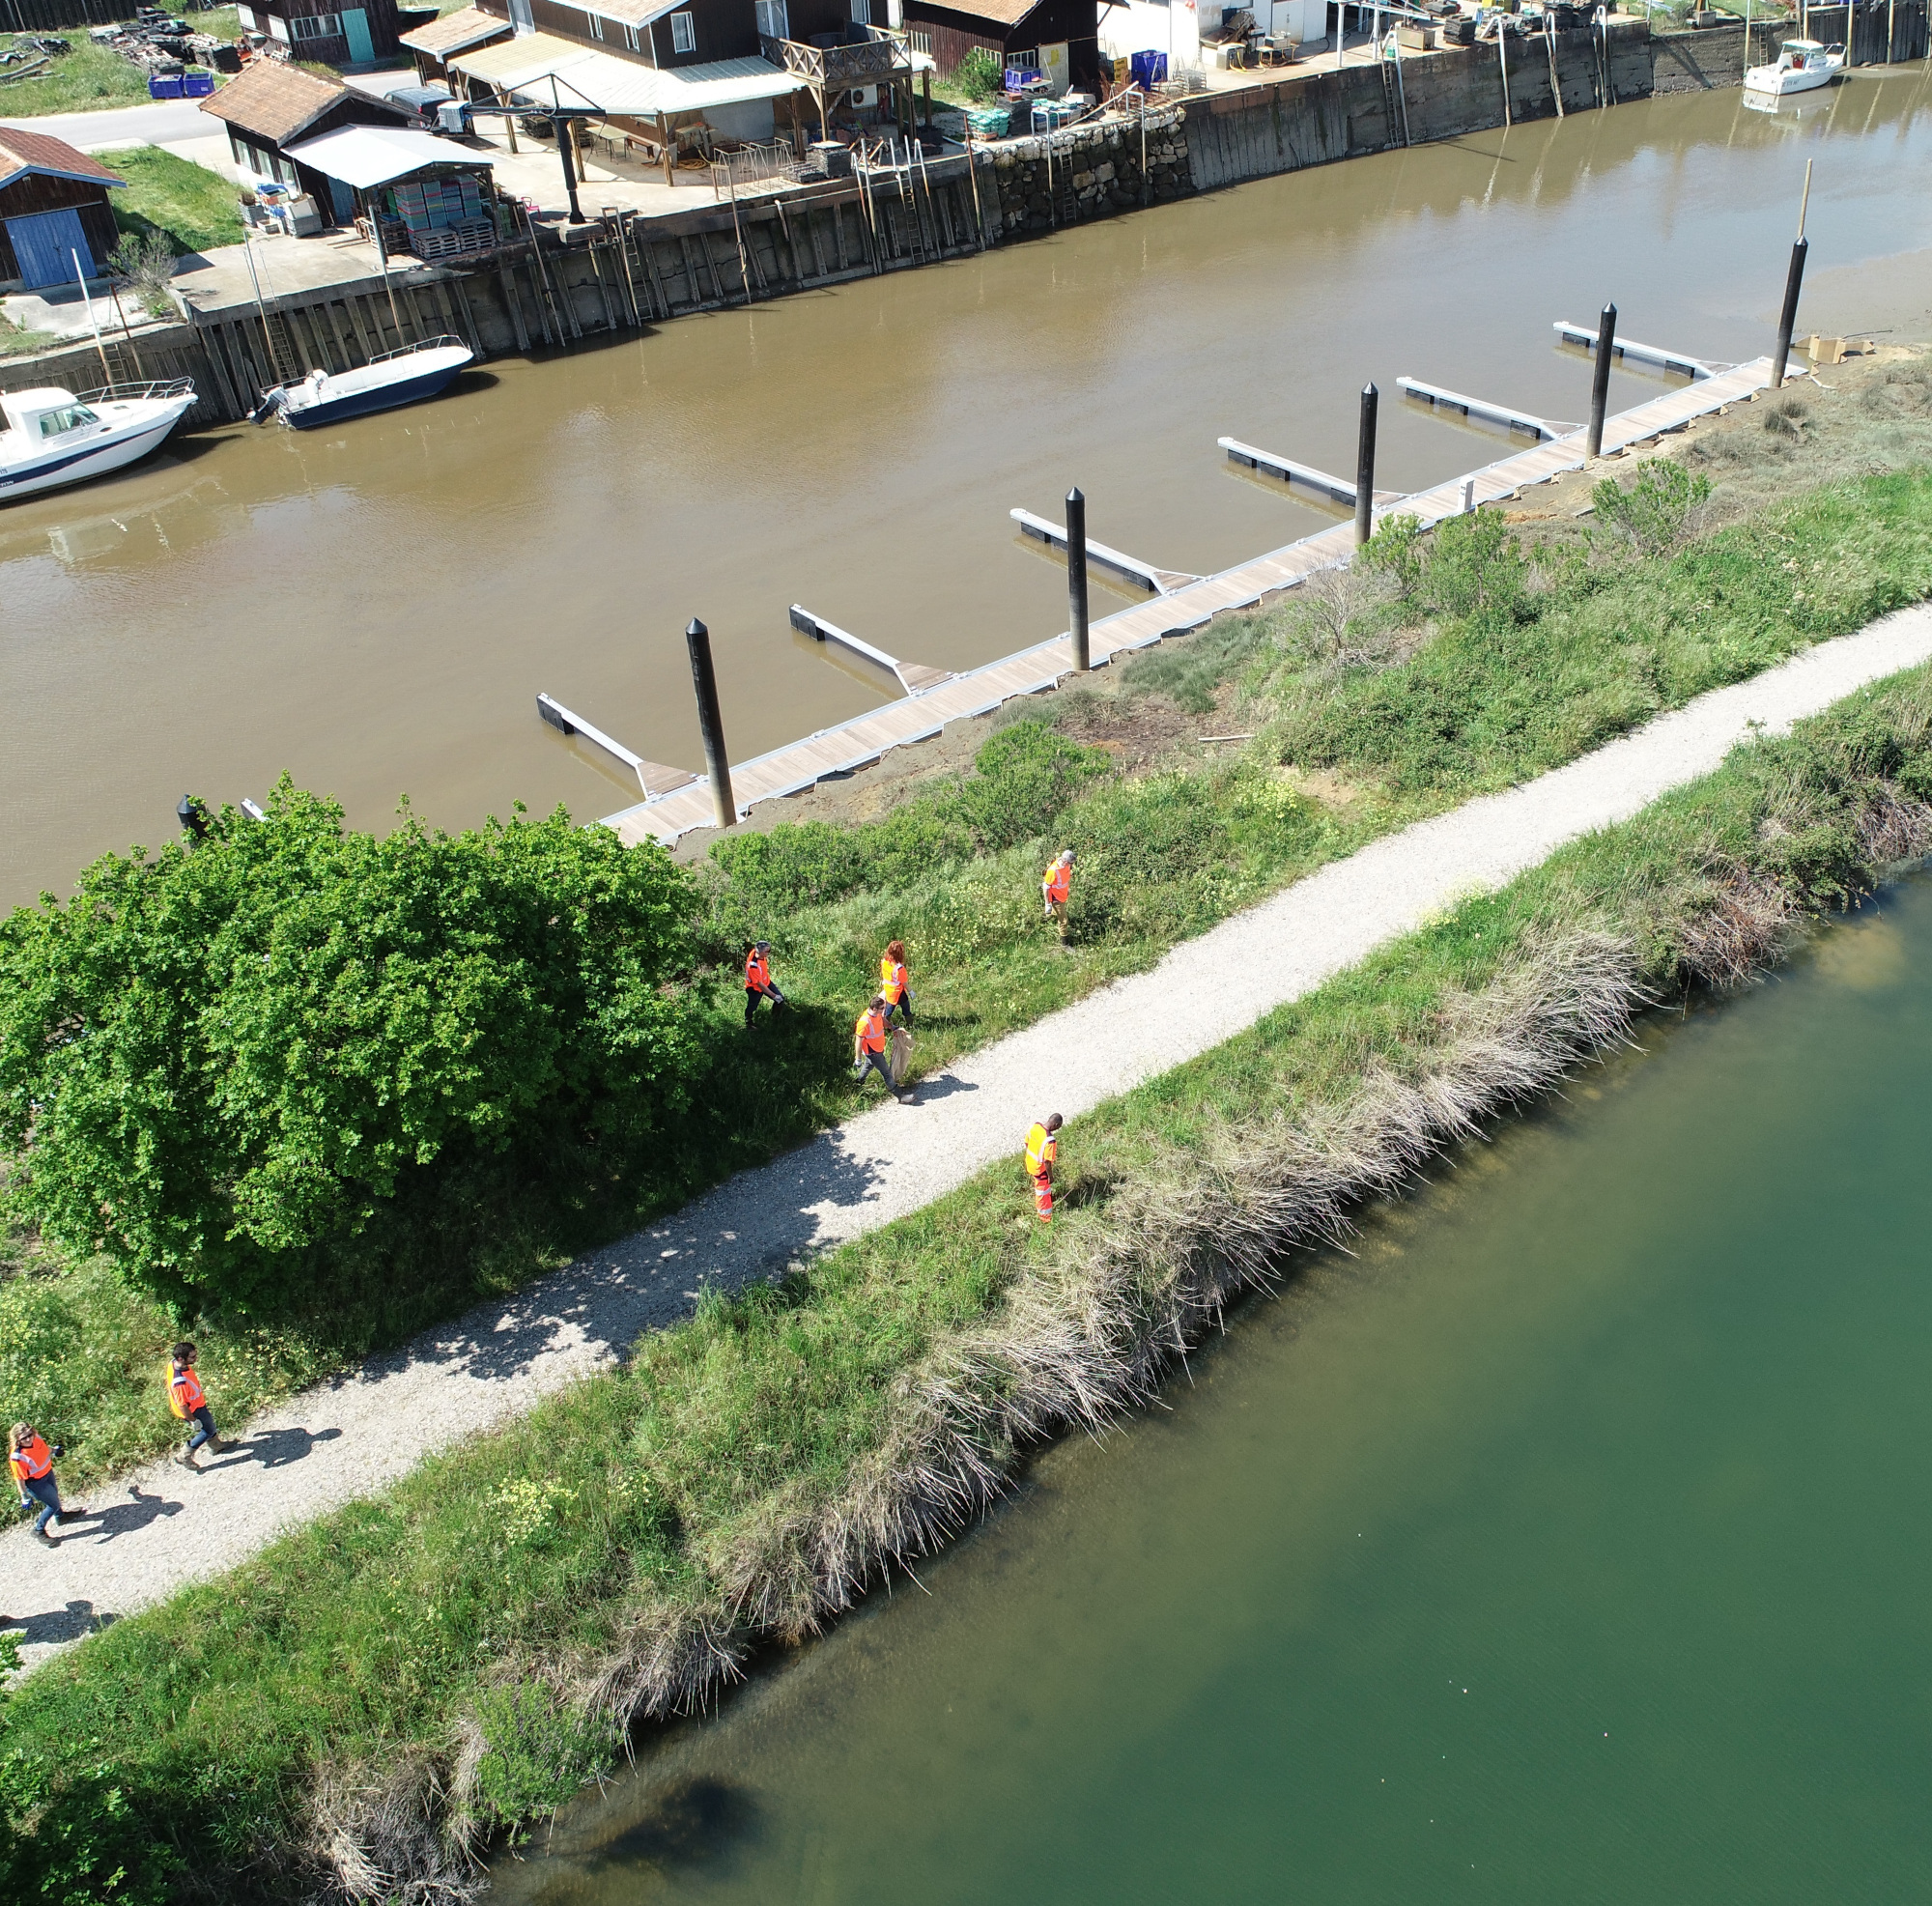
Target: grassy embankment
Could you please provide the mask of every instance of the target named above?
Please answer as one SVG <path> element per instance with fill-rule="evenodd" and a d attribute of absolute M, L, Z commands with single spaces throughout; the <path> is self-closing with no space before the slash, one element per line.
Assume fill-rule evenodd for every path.
<path fill-rule="evenodd" d="M 128 182 L 127 188 L 111 194 L 117 224 L 124 233 L 161 235 L 179 255 L 242 242 L 242 232 L 236 185 L 229 180 L 190 160 L 153 145 L 102 154 L 102 161 Z"/>
<path fill-rule="evenodd" d="M 1051 1235 L 1030 1223 L 1015 1172 L 993 1169 L 926 1210 L 643 1344 L 629 1370 L 579 1383 L 514 1429 L 433 1460 L 384 1497 L 337 1512 L 224 1578 L 115 1626 L 39 1673 L 0 1708 L 9 1806 L 36 1817 L 17 1878 L 54 1874 L 90 1899 L 80 1856 L 128 1874 L 120 1897 L 158 1899 L 178 1870 L 255 1896 L 328 1877 L 349 1890 L 462 1879 L 467 1850 L 554 1806 L 616 1751 L 623 1727 L 698 1701 L 760 1644 L 801 1636 L 832 1617 L 891 1564 L 946 1539 L 1013 1470 L 1031 1437 L 1128 1408 L 1244 1286 L 1293 1272 L 1292 1250 L 1330 1236 L 1351 1201 L 1396 1188 L 1417 1164 L 1618 1036 L 1643 999 L 1738 976 L 1775 954 L 1798 915 L 1839 905 L 1932 844 L 1932 669 L 1857 696 L 1788 739 L 1740 748 L 1720 771 L 1381 953 L 1219 1049 L 1075 1123 L 1063 1144 L 1068 1196 Z"/>
<path fill-rule="evenodd" d="M 83 26 L 47 34 L 70 42 L 70 53 L 56 58 L 45 73 L 0 86 L 0 121 L 66 113 L 99 110 L 144 102 L 148 100 L 148 71 L 111 48 L 92 43 Z M 238 12 L 231 7 L 180 14 L 191 30 L 232 42 L 240 31 Z M 18 43 L 22 36 L 3 36 L 7 49 Z"/>
<path fill-rule="evenodd" d="M 1267 615 L 1236 618 L 1020 711 L 1032 717 L 993 735 L 988 774 L 912 788 L 885 818 L 859 828 L 783 826 L 729 843 L 705 867 L 712 952 L 724 962 L 743 931 L 767 933 L 796 1010 L 746 1034 L 728 962 L 716 1010 L 715 1063 L 683 1152 L 666 1160 L 658 1209 L 786 1147 L 847 1108 L 850 1016 L 875 981 L 877 950 L 895 933 L 910 943 L 923 1067 L 1037 1018 L 1391 827 L 1552 766 L 1687 699 L 1932 590 L 1932 491 L 1923 477 L 1852 474 L 1932 452 L 1932 377 L 1901 364 L 1836 408 L 1752 407 L 1690 449 L 1719 485 L 1706 509 L 1737 519 L 1671 553 L 1639 558 L 1585 544 L 1572 516 L 1525 527 L 1534 559 L 1499 569 L 1510 602 L 1465 614 L 1432 607 L 1429 592 L 1350 582 Z M 64 1474 L 78 1489 L 174 1439 L 154 1374 L 179 1321 L 125 1288 L 103 1263 L 70 1266 L 19 1239 L 0 1287 L 0 1417 L 30 1416 L 58 1430 L 71 1450 Z M 472 1221 L 429 1240 L 401 1276 L 352 1265 L 323 1316 L 196 1320 L 205 1375 L 229 1423 L 424 1323 L 635 1221 L 650 1208 L 617 1203 L 583 1214 L 571 1234 L 517 1204 L 480 1199 Z M 1040 926 L 1036 887 L 1044 844 L 1067 839 L 1082 849 L 1072 948 L 1063 951 Z M 1254 724 L 1259 739 L 1236 760 L 1204 764 L 1194 734 Z M 1431 586 L 1446 601 L 1490 572 L 1466 553 Z M 1806 479 L 1827 487 L 1787 500 Z"/>

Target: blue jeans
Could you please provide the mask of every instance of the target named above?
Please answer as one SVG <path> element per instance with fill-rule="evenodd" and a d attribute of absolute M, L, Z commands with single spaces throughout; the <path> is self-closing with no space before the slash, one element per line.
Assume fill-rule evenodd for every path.
<path fill-rule="evenodd" d="M 31 1508 L 33 1500 L 38 1500 L 42 1506 L 35 1527 L 37 1534 L 43 1534 L 50 1523 L 63 1512 L 55 1478 L 50 1474 L 44 1477 L 21 1480 L 22 1508 Z"/>
<path fill-rule="evenodd" d="M 205 1405 L 192 1411 L 189 1420 L 196 1426 L 196 1433 L 186 1444 L 186 1454 L 191 1454 L 206 1443 L 217 1439 L 214 1422 L 209 1408 Z"/>
<path fill-rule="evenodd" d="M 900 1011 L 904 1024 L 910 1027 L 913 1019 L 913 1002 L 910 986 L 903 989 L 899 1000 L 889 1006 L 885 1014 L 886 1023 L 890 1026 L 895 1010 Z"/>

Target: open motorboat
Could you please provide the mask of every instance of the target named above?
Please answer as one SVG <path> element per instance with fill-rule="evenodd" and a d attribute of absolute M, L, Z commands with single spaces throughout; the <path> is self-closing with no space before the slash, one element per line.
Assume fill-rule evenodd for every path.
<path fill-rule="evenodd" d="M 0 500 L 9 500 L 84 481 L 128 466 L 160 444 L 197 401 L 192 381 L 182 379 L 162 382 L 114 384 L 77 396 L 62 388 L 43 387 L 0 393 Z"/>
<path fill-rule="evenodd" d="M 253 416 L 260 423 L 275 415 L 288 426 L 298 429 L 315 428 L 437 396 L 474 358 L 474 352 L 459 338 L 445 334 L 375 356 L 363 366 L 339 373 L 312 370 L 306 378 L 275 387 L 265 393 Z"/>
<path fill-rule="evenodd" d="M 1745 90 L 1780 98 L 1828 86 L 1842 71 L 1846 59 L 1842 44 L 1828 45 L 1809 40 L 1783 41 L 1776 65 L 1747 69 L 1744 78 Z"/>

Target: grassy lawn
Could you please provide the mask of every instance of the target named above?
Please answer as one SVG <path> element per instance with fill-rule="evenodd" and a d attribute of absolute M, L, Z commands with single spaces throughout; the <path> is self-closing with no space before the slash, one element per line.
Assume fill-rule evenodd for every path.
<path fill-rule="evenodd" d="M 71 53 L 56 60 L 44 75 L 0 86 L 0 120 L 102 109 L 148 101 L 147 71 L 109 47 L 95 45 L 83 27 L 61 30 L 57 36 L 71 42 Z M 232 42 L 241 29 L 234 7 L 180 15 L 193 30 Z M 12 47 L 15 36 L 0 36 L 0 43 Z"/>
<path fill-rule="evenodd" d="M 242 242 L 242 234 L 236 185 L 213 171 L 154 145 L 104 154 L 101 160 L 129 183 L 127 188 L 110 194 L 118 227 L 128 233 L 161 233 L 181 254 Z"/>
<path fill-rule="evenodd" d="M 1739 895 L 1774 889 L 1798 910 L 1835 905 L 1877 879 L 1900 793 L 1932 825 L 1932 671 L 1917 670 L 1776 740 L 1743 746 L 1719 771 L 1379 954 L 1213 1052 L 1075 1123 L 1063 1139 L 1065 1201 L 1051 1234 L 1031 1223 L 1017 1170 L 995 1168 L 928 1209 L 643 1344 L 628 1369 L 578 1384 L 510 1430 L 433 1460 L 391 1492 L 301 1530 L 236 1572 L 117 1624 L 35 1676 L 0 1709 L 12 1815 L 34 1829 L 14 1844 L 14 1896 L 106 1897 L 89 1872 L 120 1869 L 112 1898 L 157 1903 L 184 1867 L 211 1884 L 245 1865 L 249 1892 L 295 1891 L 294 1848 L 358 1832 L 379 1789 L 390 1819 L 428 1822 L 384 1843 L 392 1881 L 426 1877 L 463 1842 L 543 1816 L 613 1756 L 624 1721 L 668 1713 L 761 1640 L 795 1637 L 833 1617 L 900 1544 L 957 1525 L 979 1494 L 1024 1461 L 1024 1436 L 1075 1418 L 1078 1386 L 1104 1387 L 1202 1327 L 1271 1235 L 1271 1263 L 1320 1226 L 1256 1215 L 1354 1147 L 1356 1189 L 1374 1188 L 1366 1131 L 1390 1093 L 1470 1072 L 1524 1014 L 1524 978 L 1585 986 L 1584 966 L 1611 950 L 1624 986 L 1673 992 Z"/>
<path fill-rule="evenodd" d="M 0 318 L 0 358 L 32 354 L 56 347 L 62 341 L 53 334 L 25 328 Z"/>

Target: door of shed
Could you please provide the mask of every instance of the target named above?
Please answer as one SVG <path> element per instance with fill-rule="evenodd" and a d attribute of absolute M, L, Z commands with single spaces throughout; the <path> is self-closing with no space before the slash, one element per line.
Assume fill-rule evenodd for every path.
<path fill-rule="evenodd" d="M 99 269 L 77 212 L 69 208 L 56 211 L 7 219 L 5 223 L 22 281 L 29 290 L 73 281 L 75 253 L 90 276 Z"/>
<path fill-rule="evenodd" d="M 355 63 L 365 63 L 374 61 L 373 43 L 367 20 L 366 10 L 360 8 L 345 9 L 341 14 L 345 36 L 348 43 L 351 61 Z"/>

